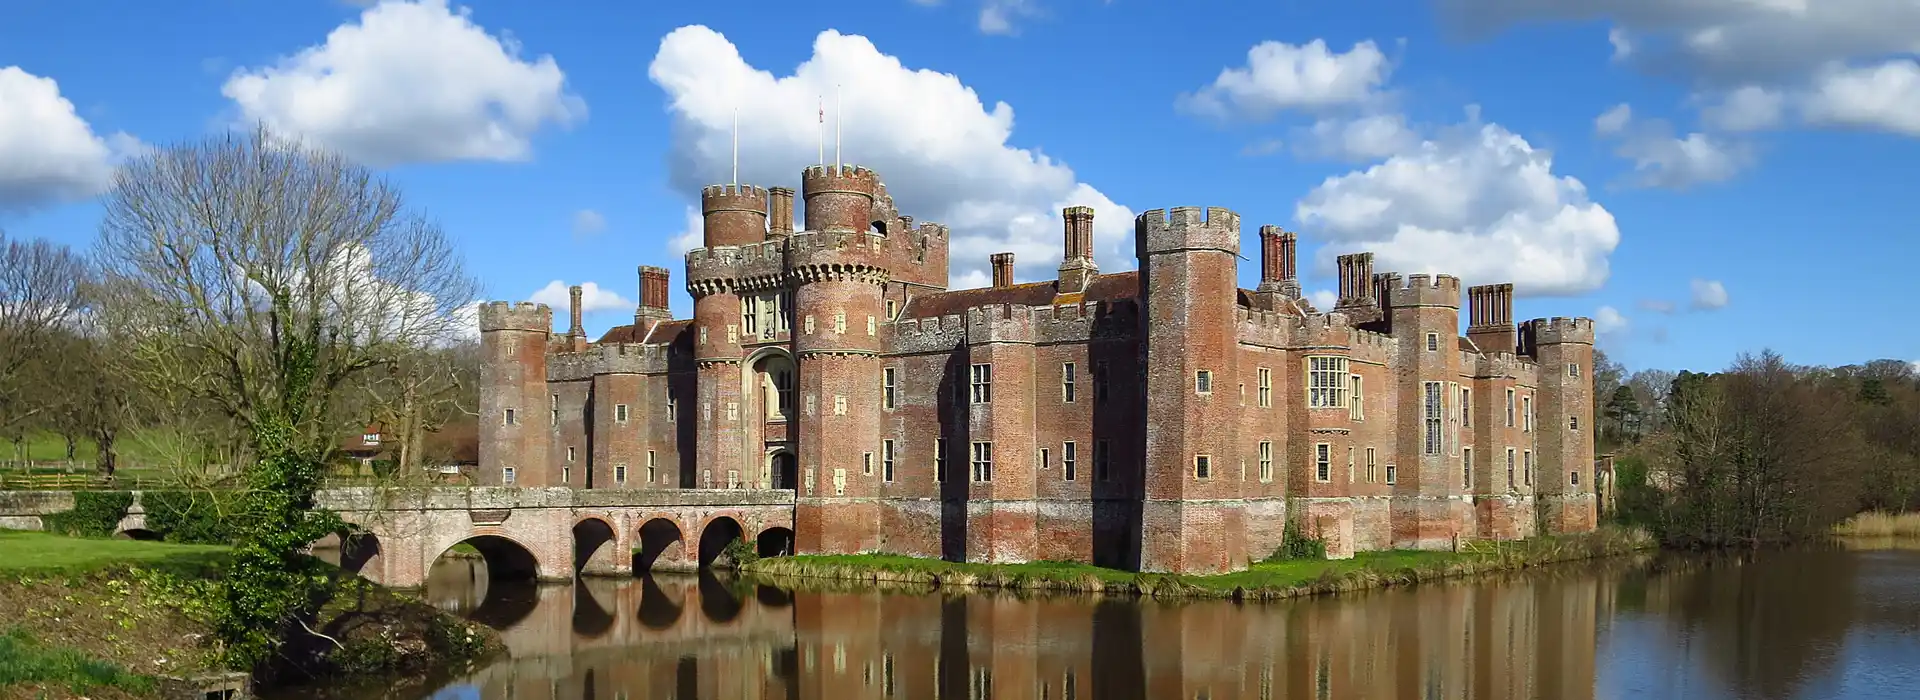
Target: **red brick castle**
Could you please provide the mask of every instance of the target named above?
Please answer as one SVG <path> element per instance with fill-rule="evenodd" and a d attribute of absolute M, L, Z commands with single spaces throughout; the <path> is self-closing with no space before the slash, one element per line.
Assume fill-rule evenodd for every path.
<path fill-rule="evenodd" d="M 1295 235 L 1267 225 L 1259 230 L 1261 283 L 1250 291 L 1235 284 L 1242 231 L 1237 214 L 1222 208 L 1151 210 L 1135 219 L 1139 271 L 1101 274 L 1092 257 L 1092 209 L 1065 209 L 1065 256 L 1056 281 L 1015 284 L 1011 253 L 992 256 L 993 286 L 948 292 L 948 230 L 900 214 L 874 171 L 851 166 L 814 166 L 802 173 L 805 231 L 793 231 L 793 189 L 711 186 L 703 192 L 704 246 L 686 254 L 687 289 L 695 300 L 693 320 L 673 320 L 668 310 L 668 270 L 642 266 L 636 319 L 591 342 L 584 336 L 576 287 L 569 332 L 555 335 L 547 306 L 494 302 L 482 307 L 481 473 L 504 484 L 585 488 L 795 488 L 795 544 L 801 553 L 887 552 L 974 561 L 1075 560 L 1150 571 L 1217 572 L 1239 569 L 1275 550 L 1289 519 L 1328 541 L 1333 556 L 1384 548 L 1451 548 L 1457 541 L 1593 528 L 1592 321 L 1583 317 L 1512 322 L 1512 285 L 1470 287 L 1467 335 L 1459 335 L 1462 290 L 1456 277 L 1375 273 L 1370 253 L 1339 257 L 1339 302 L 1326 312 L 1305 301 L 1295 274 Z"/>

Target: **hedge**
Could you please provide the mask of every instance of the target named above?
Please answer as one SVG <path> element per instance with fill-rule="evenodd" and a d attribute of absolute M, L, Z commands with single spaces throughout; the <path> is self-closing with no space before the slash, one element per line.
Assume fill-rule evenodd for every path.
<path fill-rule="evenodd" d="M 118 525 L 133 503 L 133 494 L 127 491 L 78 491 L 73 493 L 75 505 L 72 510 L 41 517 L 45 531 L 73 536 L 108 537 L 117 533 Z"/>

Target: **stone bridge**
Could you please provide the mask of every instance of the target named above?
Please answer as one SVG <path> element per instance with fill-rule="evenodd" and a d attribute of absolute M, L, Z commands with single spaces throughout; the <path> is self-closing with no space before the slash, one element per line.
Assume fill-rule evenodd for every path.
<path fill-rule="evenodd" d="M 588 490 L 565 488 L 449 487 L 391 488 L 365 487 L 324 490 L 317 502 L 365 531 L 346 542 L 316 542 L 316 549 L 338 547 L 338 563 L 390 588 L 421 588 L 434 561 L 457 545 L 467 543 L 485 557 L 492 578 L 566 581 L 581 573 L 629 576 L 651 570 L 691 571 L 709 565 L 733 540 L 744 539 L 764 555 L 789 554 L 793 547 L 793 491 L 781 490 L 708 489 Z"/>

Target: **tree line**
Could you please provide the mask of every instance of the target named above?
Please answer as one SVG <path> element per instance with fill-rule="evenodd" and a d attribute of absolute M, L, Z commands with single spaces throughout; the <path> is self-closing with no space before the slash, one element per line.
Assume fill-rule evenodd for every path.
<path fill-rule="evenodd" d="M 1687 547 L 1757 546 L 1822 536 L 1847 517 L 1866 511 L 1907 512 L 1920 509 L 1920 372 L 1909 362 L 1885 359 L 1838 367 L 1796 366 L 1772 351 L 1743 355 L 1719 372 L 1641 370 L 1630 374 L 1603 355 L 1596 360 L 1596 408 L 1600 451 L 1617 453 L 1615 481 L 1619 518 L 1652 528 L 1668 545 Z"/>

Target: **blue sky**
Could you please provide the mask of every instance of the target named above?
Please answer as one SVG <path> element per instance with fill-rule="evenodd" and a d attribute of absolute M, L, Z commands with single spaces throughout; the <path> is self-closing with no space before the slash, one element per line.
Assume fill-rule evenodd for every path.
<path fill-rule="evenodd" d="M 1128 0 L 871 0 L 828 12 L 799 3 L 464 2 L 216 1 L 130 3 L 16 0 L 0 24 L 0 228 L 89 246 L 110 164 L 124 155 L 258 121 L 354 155 L 385 172 L 461 243 L 489 298 L 564 301 L 563 285 L 593 283 L 587 326 L 594 333 L 630 318 L 640 263 L 675 270 L 675 311 L 689 312 L 679 277 L 698 185 L 727 181 L 733 114 L 739 113 L 743 181 L 796 187 L 800 168 L 818 158 L 821 104 L 842 123 L 844 158 L 878 168 L 906 213 L 953 226 L 954 287 L 981 285 L 989 252 L 1016 251 L 1020 280 L 1049 279 L 1060 255 L 1060 206 L 1095 206 L 1098 260 L 1106 271 L 1131 268 L 1130 218 L 1149 208 L 1222 205 L 1243 214 L 1243 285 L 1255 284 L 1258 224 L 1300 231 L 1303 282 L 1311 293 L 1332 288 L 1331 255 L 1373 249 L 1382 269 L 1459 273 L 1468 283 L 1517 282 L 1517 316 L 1580 315 L 1600 319 L 1603 347 L 1632 367 L 1717 368 L 1742 351 L 1773 347 L 1799 363 L 1841 364 L 1883 357 L 1920 361 L 1920 326 L 1904 303 L 1920 248 L 1908 227 L 1920 214 L 1910 183 L 1920 158 L 1920 12 L 1902 0 L 1593 0 L 1574 13 L 1546 0 L 1237 3 Z"/>

